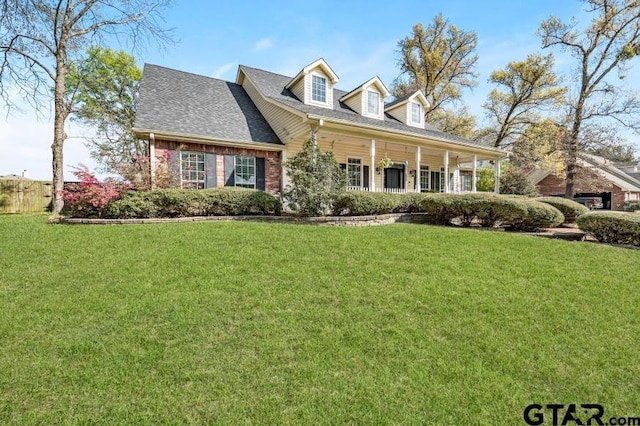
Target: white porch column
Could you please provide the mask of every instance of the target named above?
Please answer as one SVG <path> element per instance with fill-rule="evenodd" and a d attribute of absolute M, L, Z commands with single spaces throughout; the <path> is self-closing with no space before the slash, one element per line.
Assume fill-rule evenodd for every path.
<path fill-rule="evenodd" d="M 500 193 L 500 171 L 501 159 L 500 161 L 499 159 L 495 161 L 495 193 L 498 194 Z"/>
<path fill-rule="evenodd" d="M 416 153 L 415 158 L 416 166 L 414 180 L 415 178 L 415 191 L 419 193 L 421 192 L 420 172 L 421 164 L 421 147 L 419 146 L 417 147 L 416 148 Z"/>
<path fill-rule="evenodd" d="M 449 185 L 449 151 L 447 150 L 444 155 L 444 190 L 445 194 L 450 192 Z"/>
<path fill-rule="evenodd" d="M 370 156 L 369 179 L 369 191 L 375 191 L 375 186 L 376 166 L 375 162 L 376 146 L 376 142 L 372 138 L 370 148 Z"/>
<path fill-rule="evenodd" d="M 156 185 L 156 164 L 155 141 L 155 137 L 154 133 L 149 133 L 149 157 L 150 179 L 150 183 L 151 189 L 155 189 Z"/>
<path fill-rule="evenodd" d="M 477 155 L 473 155 L 473 162 L 472 181 L 472 192 L 475 193 L 477 192 Z"/>

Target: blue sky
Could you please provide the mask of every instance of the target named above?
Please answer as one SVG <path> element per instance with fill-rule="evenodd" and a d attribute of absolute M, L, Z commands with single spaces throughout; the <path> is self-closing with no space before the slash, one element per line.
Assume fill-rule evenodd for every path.
<path fill-rule="evenodd" d="M 173 28 L 177 44 L 162 50 L 151 48 L 135 54 L 140 65 L 146 62 L 227 80 L 234 81 L 238 65 L 242 64 L 293 76 L 304 66 L 321 57 L 325 59 L 340 78 L 337 88 L 350 90 L 377 74 L 388 87 L 398 75 L 397 58 L 397 42 L 410 33 L 412 25 L 419 22 L 427 26 L 439 12 L 453 24 L 464 30 L 477 32 L 478 38 L 478 87 L 465 93 L 463 101 L 474 114 L 482 115 L 481 106 L 491 88 L 486 82 L 491 71 L 503 67 L 510 61 L 524 59 L 529 53 L 540 52 L 540 41 L 534 34 L 541 21 L 552 14 L 566 20 L 573 16 L 583 18 L 582 3 L 576 0 L 502 0 L 394 1 L 279 1 L 230 1 L 180 0 L 165 12 L 166 26 Z M 51 155 L 52 125 L 46 118 L 37 120 L 32 113 L 14 113 L 6 119 L 6 110 L 0 108 L 0 174 L 19 173 L 26 168 L 32 178 L 51 179 Z M 85 130 L 72 126 L 66 131 L 71 137 L 65 144 L 65 176 L 70 179 L 73 166 L 81 163 L 94 167 L 81 138 Z M 569 71 L 567 58 L 557 57 L 558 65 Z M 627 81 L 640 81 L 640 74 L 635 70 Z"/>

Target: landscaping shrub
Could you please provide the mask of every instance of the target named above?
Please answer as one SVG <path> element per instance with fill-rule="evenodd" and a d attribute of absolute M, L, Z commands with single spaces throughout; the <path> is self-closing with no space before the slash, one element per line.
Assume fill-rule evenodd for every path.
<path fill-rule="evenodd" d="M 289 185 L 285 188 L 284 197 L 288 204 L 288 208 L 300 216 L 324 216 L 331 212 L 334 199 L 336 195 L 345 190 L 347 183 L 347 173 L 342 169 L 331 151 L 321 152 L 314 135 L 311 138 L 304 142 L 302 149 L 283 164 L 286 170 L 289 181 Z"/>
<path fill-rule="evenodd" d="M 354 216 L 384 214 L 389 213 L 397 210 L 400 205 L 400 194 L 380 193 L 361 191 L 352 191 L 348 192 L 343 192 L 339 194 L 334 198 L 333 207 L 333 215 L 349 215 Z"/>
<path fill-rule="evenodd" d="M 578 217 L 577 224 L 581 230 L 594 237 L 600 242 L 627 245 L 640 246 L 640 214 L 618 213 L 600 213 L 592 212 Z"/>
<path fill-rule="evenodd" d="M 627 211 L 631 212 L 636 211 L 640 211 L 640 201 L 625 201 L 624 204 L 624 210 Z"/>
<path fill-rule="evenodd" d="M 564 219 L 562 213 L 553 207 L 525 197 L 519 197 L 491 194 L 436 194 L 423 199 L 420 206 L 422 211 L 430 214 L 432 218 L 432 223 L 447 225 L 454 223 L 458 223 L 463 226 L 478 225 L 483 227 L 504 226 L 516 230 L 534 230 L 540 228 L 558 226 Z"/>
<path fill-rule="evenodd" d="M 111 203 L 107 212 L 108 217 L 115 218 L 139 218 L 172 217 L 210 216 L 229 215 L 279 215 L 281 211 L 281 203 L 276 197 L 261 191 L 249 189 L 230 187 L 224 187 L 200 190 L 184 189 L 171 189 L 144 191 L 126 193 L 121 199 Z"/>
<path fill-rule="evenodd" d="M 428 197 L 432 196 L 433 193 L 408 193 L 404 194 L 395 194 L 398 198 L 398 203 L 393 212 L 403 213 L 420 212 L 421 208 L 420 206 L 423 200 Z"/>
<path fill-rule="evenodd" d="M 551 205 L 559 210 L 563 214 L 565 218 L 565 222 L 570 223 L 575 223 L 576 219 L 580 216 L 590 212 L 590 210 L 585 206 L 572 200 L 564 198 L 558 197 L 540 197 L 535 200 Z"/>
<path fill-rule="evenodd" d="M 63 193 L 64 205 L 63 213 L 73 217 L 92 218 L 99 218 L 104 216 L 109 204 L 115 200 L 119 199 L 122 193 L 130 188 L 130 185 L 110 178 L 101 183 L 87 168 L 80 168 L 72 173 L 79 179 L 79 182 L 66 185 Z"/>
<path fill-rule="evenodd" d="M 526 206 L 527 210 L 527 213 L 523 219 L 516 219 L 509 223 L 511 229 L 521 231 L 534 231 L 543 228 L 555 227 L 561 224 L 565 221 L 564 215 L 556 208 L 548 204 L 537 201 L 534 199 L 523 199 L 518 201 Z"/>

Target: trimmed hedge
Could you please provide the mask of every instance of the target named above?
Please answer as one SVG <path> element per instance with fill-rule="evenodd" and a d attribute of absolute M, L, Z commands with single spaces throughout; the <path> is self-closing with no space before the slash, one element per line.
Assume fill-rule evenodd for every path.
<path fill-rule="evenodd" d="M 522 196 L 488 194 L 442 194 L 420 193 L 397 194 L 362 192 L 348 192 L 340 194 L 334 199 L 333 215 L 372 215 L 396 212 L 421 212 L 429 214 L 430 223 L 442 225 L 458 224 L 464 226 L 475 225 L 485 227 L 504 226 L 514 230 L 532 230 L 556 226 L 564 222 L 564 217 L 560 211 L 550 205 Z"/>
<path fill-rule="evenodd" d="M 385 214 L 397 211 L 400 205 L 400 201 L 399 194 L 369 192 L 365 191 L 351 191 L 337 194 L 334 198 L 333 203 L 333 215 L 345 215 L 356 216 Z"/>
<path fill-rule="evenodd" d="M 565 218 L 565 223 L 575 223 L 576 219 L 581 216 L 590 212 L 589 208 L 581 204 L 569 199 L 558 197 L 538 197 L 536 200 L 550 205 L 561 211 Z"/>
<path fill-rule="evenodd" d="M 577 223 L 580 229 L 586 233 L 596 238 L 598 241 L 606 243 L 640 246 L 640 214 L 632 213 L 594 213 L 584 214 L 577 219 Z"/>
<path fill-rule="evenodd" d="M 629 212 L 640 211 L 640 201 L 625 201 L 624 204 L 624 210 Z"/>
<path fill-rule="evenodd" d="M 530 198 L 510 195 L 486 194 L 440 194 L 423 200 L 422 211 L 429 213 L 433 216 L 434 223 L 445 225 L 458 222 L 463 226 L 469 226 L 473 224 L 483 227 L 503 226 L 513 230 L 526 231 L 557 226 L 565 220 L 561 212 L 553 207 Z"/>
<path fill-rule="evenodd" d="M 186 189 L 172 189 L 141 191 L 131 191 L 124 194 L 121 199 L 113 202 L 107 207 L 106 216 L 110 218 L 147 218 L 240 215 L 280 215 L 282 206 L 280 202 L 276 197 L 261 191 L 249 189 L 232 187 L 225 187 L 200 190 Z"/>
<path fill-rule="evenodd" d="M 403 194 L 389 193 L 381 193 L 362 191 L 351 191 L 338 194 L 334 199 L 333 206 L 333 215 L 348 215 L 352 216 L 373 215 L 392 213 L 421 212 L 421 204 L 423 200 L 434 194 L 422 193 L 407 193 Z"/>

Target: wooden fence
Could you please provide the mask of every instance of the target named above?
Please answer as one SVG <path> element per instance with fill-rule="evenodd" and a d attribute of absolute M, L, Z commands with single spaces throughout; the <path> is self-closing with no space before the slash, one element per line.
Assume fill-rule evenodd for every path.
<path fill-rule="evenodd" d="M 0 179 L 0 213 L 31 213 L 44 212 L 49 206 L 52 200 L 52 183 L 45 181 L 21 180 L 12 180 Z"/>

